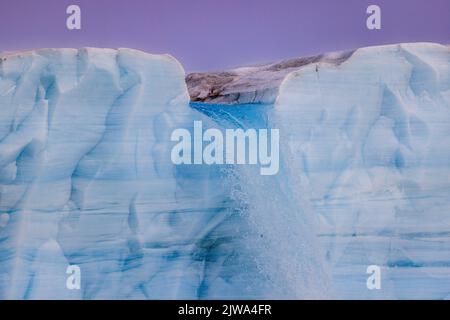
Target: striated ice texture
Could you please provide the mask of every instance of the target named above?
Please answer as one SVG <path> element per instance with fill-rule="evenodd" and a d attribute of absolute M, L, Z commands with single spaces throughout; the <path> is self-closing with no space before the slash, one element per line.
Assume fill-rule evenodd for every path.
<path fill-rule="evenodd" d="M 210 273 L 215 279 L 220 270 L 209 270 L 208 255 L 220 250 L 220 232 L 216 228 L 229 214 L 219 171 L 211 167 L 175 168 L 170 160 L 170 134 L 174 128 L 192 126 L 193 120 L 202 120 L 201 114 L 190 109 L 183 68 L 170 56 L 151 55 L 128 49 L 61 49 L 14 53 L 2 56 L 0 77 L 0 298 L 89 298 L 196 298 L 209 292 L 204 280 Z M 67 265 L 78 265 L 81 270 L 81 290 L 67 290 Z"/>
<path fill-rule="evenodd" d="M 227 80 L 197 75 L 192 88 L 216 101 L 214 87 L 218 80 L 230 105 L 190 104 L 182 67 L 171 56 L 153 55 L 129 49 L 49 49 L 0 55 L 0 299 L 66 299 L 353 298 L 357 299 L 450 298 L 450 48 L 443 45 L 420 43 L 358 49 L 352 53 L 275 64 L 253 73 L 233 73 L 232 94 L 228 94 Z M 280 128 L 280 170 L 276 176 L 262 176 L 256 165 L 172 165 L 170 133 L 177 127 L 192 130 L 193 122 L 201 119 L 204 128 Z M 69 290 L 66 286 L 68 265 L 81 267 L 81 290 Z M 381 290 L 367 290 L 368 265 L 381 267 Z M 255 100 L 269 104 L 241 104 Z"/>
<path fill-rule="evenodd" d="M 328 64 L 310 65 L 287 76 L 282 85 L 272 115 L 273 125 L 280 127 L 283 142 L 287 150 L 284 155 L 293 171 L 300 176 L 300 188 L 307 194 L 315 214 L 320 220 L 316 238 L 322 245 L 333 283 L 334 296 L 349 298 L 446 298 L 450 293 L 450 49 L 442 45 L 421 43 L 359 49 L 346 61 L 338 66 Z M 370 265 L 381 266 L 381 290 L 366 290 L 366 268 Z"/>

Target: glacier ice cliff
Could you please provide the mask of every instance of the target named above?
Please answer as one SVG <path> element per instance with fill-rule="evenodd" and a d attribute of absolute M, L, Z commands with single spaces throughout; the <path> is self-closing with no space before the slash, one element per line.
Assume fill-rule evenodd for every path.
<path fill-rule="evenodd" d="M 435 44 L 420 43 L 358 49 L 350 59 L 339 66 L 323 64 L 317 68 L 311 65 L 288 75 L 281 85 L 272 115 L 273 122 L 285 133 L 286 155 L 293 170 L 301 175 L 302 190 L 308 192 L 314 211 L 321 219 L 317 235 L 325 249 L 326 257 L 333 273 L 335 295 L 354 298 L 447 298 L 450 290 L 450 53 L 449 47 Z M 379 265 L 382 271 L 382 290 L 363 290 L 367 276 L 363 272 L 368 265 Z"/>
<path fill-rule="evenodd" d="M 129 49 L 48 49 L 0 54 L 0 299 L 44 299 L 279 298 L 449 298 L 450 287 L 450 47 L 427 42 L 364 48 L 355 51 L 288 60 L 270 65 L 237 69 L 221 73 L 187 75 L 186 82 L 182 66 L 171 56 L 149 54 Z M 274 176 L 260 176 L 258 167 L 245 165 L 173 165 L 170 159 L 172 129 L 191 128 L 196 119 L 214 128 L 280 128 L 280 172 Z M 367 290 L 368 265 L 381 266 L 382 290 Z M 68 265 L 79 265 L 81 272 L 81 290 L 66 289 Z"/>
<path fill-rule="evenodd" d="M 3 55 L 1 60 L 0 103 L 1 108 L 0 147 L 0 209 L 2 222 L 0 244 L 0 298 L 40 298 L 195 298 L 201 295 L 206 256 L 220 246 L 221 234 L 209 241 L 210 235 L 229 214 L 218 170 L 207 168 L 175 168 L 170 161 L 170 133 L 175 128 L 192 125 L 192 119 L 202 120 L 201 115 L 189 109 L 183 68 L 170 56 L 151 55 L 128 49 L 41 50 Z M 82 290 L 66 289 L 66 269 L 68 265 L 78 265 L 82 272 Z"/>

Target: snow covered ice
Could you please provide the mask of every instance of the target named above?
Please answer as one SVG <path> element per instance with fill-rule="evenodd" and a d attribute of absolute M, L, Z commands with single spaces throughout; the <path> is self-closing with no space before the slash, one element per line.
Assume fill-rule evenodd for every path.
<path fill-rule="evenodd" d="M 233 105 L 195 103 L 191 105 L 182 66 L 171 56 L 149 54 L 129 49 L 48 49 L 0 54 L 0 298 L 118 299 L 205 298 L 449 298 L 450 288 L 450 49 L 444 45 L 420 43 L 365 48 L 296 63 L 242 70 L 233 76 L 232 89 L 223 86 L 224 98 L 207 100 L 209 84 L 197 76 L 195 91 L 204 101 L 238 103 Z M 195 120 L 207 126 L 221 128 L 280 128 L 280 171 L 274 176 L 260 176 L 258 167 L 242 165 L 174 165 L 170 160 L 170 133 L 176 128 L 191 128 Z M 67 266 L 78 265 L 81 270 L 81 290 L 66 289 Z M 368 265 L 380 265 L 382 290 L 367 290 Z M 248 93 L 248 81 L 255 81 L 251 100 Z M 248 101 L 266 104 L 241 104 Z"/>

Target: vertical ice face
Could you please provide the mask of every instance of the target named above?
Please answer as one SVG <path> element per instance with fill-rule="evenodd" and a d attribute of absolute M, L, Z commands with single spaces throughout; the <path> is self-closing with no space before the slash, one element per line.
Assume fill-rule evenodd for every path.
<path fill-rule="evenodd" d="M 280 127 L 282 143 L 288 146 L 285 156 L 291 158 L 292 171 L 297 174 L 301 182 L 297 187 L 307 194 L 321 220 L 319 238 L 326 248 L 326 257 L 332 271 L 336 296 L 355 298 L 443 298 L 449 294 L 450 282 L 450 239 L 448 231 L 450 223 L 450 53 L 447 46 L 421 43 L 359 49 L 346 61 L 339 66 L 323 63 L 313 64 L 291 74 L 283 82 L 271 116 L 272 124 Z M 382 267 L 382 291 L 366 289 L 366 269 L 370 264 Z"/>
<path fill-rule="evenodd" d="M 3 55 L 0 63 L 0 298 L 196 298 L 204 267 L 201 259 L 192 259 L 203 238 L 218 224 L 223 214 L 209 215 L 205 208 L 215 208 L 221 200 L 221 189 L 210 180 L 211 170 L 175 168 L 170 160 L 170 134 L 174 128 L 192 126 L 193 120 L 201 120 L 203 116 L 188 108 L 188 99 L 183 70 L 176 60 L 168 56 L 147 54 L 129 49 L 75 49 L 41 50 Z M 67 290 L 66 283 L 68 265 L 78 265 L 81 269 L 82 290 Z M 199 194 L 208 189 L 206 198 Z"/>
<path fill-rule="evenodd" d="M 267 101 L 269 105 L 200 105 L 190 109 L 183 69 L 174 58 L 126 49 L 56 49 L 4 54 L 0 56 L 0 298 L 131 298 L 135 299 L 190 298 L 439 298 L 449 297 L 450 221 L 450 50 L 445 46 L 424 43 L 366 48 L 345 54 L 293 60 L 234 73 L 232 83 L 224 79 L 224 94 L 233 83 L 232 103 L 249 100 L 239 92 L 252 86 L 252 101 Z M 202 120 L 204 128 L 276 128 L 280 130 L 280 170 L 275 176 L 261 176 L 258 166 L 172 165 L 170 135 L 175 128 L 191 129 L 195 120 Z M 368 265 L 381 266 L 383 291 L 366 289 Z M 67 290 L 68 265 L 81 267 L 81 290 Z M 216 75 L 206 84 L 213 101 L 222 101 L 215 88 Z"/>

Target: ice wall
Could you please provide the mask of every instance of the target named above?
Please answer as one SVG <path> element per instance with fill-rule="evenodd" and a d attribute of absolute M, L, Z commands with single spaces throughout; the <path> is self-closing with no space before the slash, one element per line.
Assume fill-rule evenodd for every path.
<path fill-rule="evenodd" d="M 130 49 L 87 49 L 40 50 L 1 55 L 0 71 L 0 298 L 196 298 L 203 279 L 205 239 L 226 215 L 222 185 L 216 185 L 220 173 L 209 168 L 175 168 L 170 160 L 170 134 L 174 128 L 192 126 L 193 120 L 206 120 L 189 108 L 183 68 L 170 56 L 148 54 Z M 68 264 L 80 266 L 82 273 L 81 290 L 67 290 L 66 285 Z"/>
<path fill-rule="evenodd" d="M 347 54 L 325 55 L 310 59 L 295 59 L 260 67 L 242 68 L 223 79 L 202 81 L 204 75 L 191 79 L 192 89 L 202 96 L 199 101 L 225 102 L 239 105 L 198 104 L 190 108 L 183 69 L 174 58 L 126 49 L 50 49 L 0 55 L 0 298 L 120 299 L 207 298 L 444 298 L 450 295 L 450 196 L 450 55 L 449 46 L 421 43 L 365 48 Z M 192 127 L 194 120 L 201 120 L 206 128 L 280 128 L 280 170 L 276 176 L 261 176 L 257 166 L 173 165 L 170 159 L 172 129 Z M 368 290 L 366 267 L 373 264 L 382 268 L 382 290 Z M 67 290 L 67 265 L 78 265 L 82 270 L 81 290 Z"/>
<path fill-rule="evenodd" d="M 326 63 L 312 64 L 288 75 L 281 85 L 275 106 L 269 116 L 271 125 L 280 127 L 282 141 L 287 148 L 284 156 L 290 158 L 291 171 L 299 178 L 300 183 L 296 187 L 307 193 L 315 212 L 321 221 L 317 239 L 323 244 L 333 280 L 336 297 L 357 298 L 445 298 L 450 292 L 450 192 L 450 51 L 448 47 L 436 44 L 417 43 L 358 49 L 349 59 L 338 66 Z M 366 269 L 370 264 L 382 267 L 382 290 L 367 290 L 366 285 Z"/>

